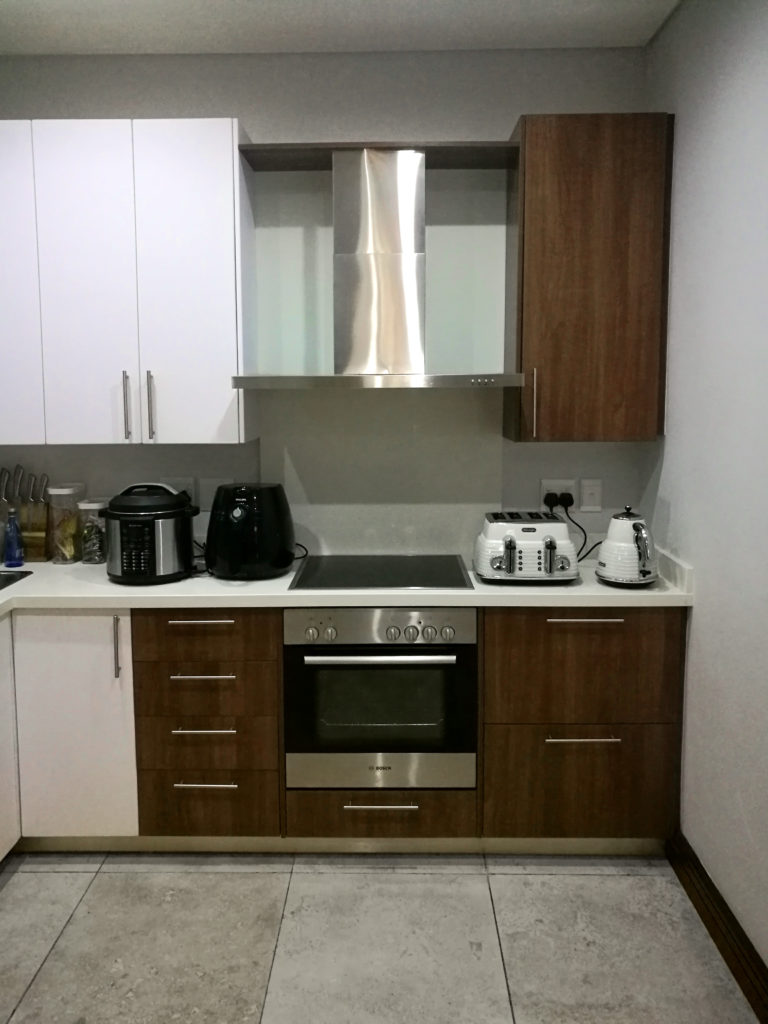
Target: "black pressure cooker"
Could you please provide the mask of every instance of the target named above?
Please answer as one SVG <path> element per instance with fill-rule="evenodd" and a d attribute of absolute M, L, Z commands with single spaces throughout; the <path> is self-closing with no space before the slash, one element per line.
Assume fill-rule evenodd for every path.
<path fill-rule="evenodd" d="M 124 584 L 145 585 L 176 581 L 190 576 L 193 568 L 193 547 L 192 520 L 199 512 L 199 508 L 192 505 L 189 494 L 161 483 L 139 483 L 126 488 L 110 500 L 106 508 L 101 513 L 106 521 L 107 547 L 107 575 L 112 581 Z"/>

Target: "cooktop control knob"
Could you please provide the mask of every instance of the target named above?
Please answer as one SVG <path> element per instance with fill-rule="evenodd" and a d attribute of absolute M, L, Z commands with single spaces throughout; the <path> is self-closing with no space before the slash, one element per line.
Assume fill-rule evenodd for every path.
<path fill-rule="evenodd" d="M 305 633 L 305 639 L 309 642 L 314 642 L 318 640 L 319 636 L 319 632 L 317 628 L 312 626 L 306 628 Z"/>
<path fill-rule="evenodd" d="M 392 625 L 387 627 L 386 632 L 386 638 L 390 641 L 395 641 L 399 639 L 401 631 L 397 626 Z"/>
<path fill-rule="evenodd" d="M 441 630 L 441 635 L 444 641 L 452 641 L 455 636 L 455 629 L 451 626 L 444 626 Z"/>
<path fill-rule="evenodd" d="M 337 632 L 336 628 L 332 626 L 329 626 L 325 628 L 323 635 L 326 641 L 331 642 L 335 640 L 337 636 Z"/>
<path fill-rule="evenodd" d="M 405 638 L 408 642 L 413 642 L 417 640 L 419 635 L 419 630 L 417 626 L 413 625 L 408 625 L 403 629 L 403 634 Z"/>
<path fill-rule="evenodd" d="M 436 639 L 437 631 L 435 627 L 431 625 L 427 625 L 423 627 L 422 634 L 423 638 L 426 642 L 430 642 Z"/>

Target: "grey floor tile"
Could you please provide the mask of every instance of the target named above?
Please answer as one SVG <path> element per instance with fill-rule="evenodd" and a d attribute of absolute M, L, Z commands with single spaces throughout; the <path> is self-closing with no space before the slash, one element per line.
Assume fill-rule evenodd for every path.
<path fill-rule="evenodd" d="M 490 880 L 503 948 L 516 1024 L 725 1024 L 754 1024 L 756 1019 L 676 879 L 662 876 L 533 876 L 493 875 Z"/>
<path fill-rule="evenodd" d="M 101 1024 L 188 1024 L 255 1024 L 259 1020 L 289 875 L 256 873 L 182 874 L 152 873 L 99 873 L 11 1020 L 13 1024 L 67 1024 L 86 1021 Z"/>
<path fill-rule="evenodd" d="M 102 853 L 89 854 L 77 853 L 34 853 L 23 855 L 18 870 L 22 872 L 81 872 L 95 874 L 103 863 L 106 855 Z"/>
<path fill-rule="evenodd" d="M 486 876 L 373 873 L 293 873 L 264 1010 L 263 1024 L 294 1024 L 308 1020 L 316 1024 L 440 1024 L 511 1024 L 512 1019 Z"/>
<path fill-rule="evenodd" d="M 310 872 L 391 872 L 422 873 L 430 874 L 485 873 L 485 863 L 482 855 L 424 854 L 349 854 L 327 855 L 300 854 L 295 857 L 294 871 L 299 873 Z"/>
<path fill-rule="evenodd" d="M 293 864 L 293 855 L 249 854 L 150 854 L 109 854 L 105 860 L 102 870 L 107 873 L 128 872 L 171 872 L 175 873 L 198 872 L 220 872 L 225 873 L 240 872 L 290 872 Z"/>
<path fill-rule="evenodd" d="M 0 1021 L 7 1020 L 54 944 L 91 881 L 91 876 L 75 873 L 54 873 L 44 876 L 15 872 L 0 892 Z"/>
<path fill-rule="evenodd" d="M 668 861 L 662 857 L 655 858 L 582 856 L 523 855 L 486 855 L 487 871 L 491 874 L 577 874 L 658 875 L 674 877 L 674 873 Z"/>

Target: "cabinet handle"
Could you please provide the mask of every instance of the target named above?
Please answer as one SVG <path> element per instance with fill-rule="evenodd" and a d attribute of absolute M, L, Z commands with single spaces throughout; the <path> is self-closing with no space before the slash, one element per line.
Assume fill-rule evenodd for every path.
<path fill-rule="evenodd" d="M 580 618 L 548 618 L 546 621 L 551 624 L 572 624 L 576 623 L 583 624 L 593 624 L 597 623 L 604 624 L 619 624 L 624 623 L 625 618 L 591 618 L 584 617 Z"/>
<path fill-rule="evenodd" d="M 171 735 L 237 735 L 237 730 L 233 728 L 227 729 L 189 729 L 179 728 L 171 730 Z"/>
<path fill-rule="evenodd" d="M 153 387 L 153 377 L 151 371 L 146 371 L 147 389 L 147 405 L 148 425 L 149 439 L 153 439 L 155 435 L 153 406 L 154 402 Z"/>
<path fill-rule="evenodd" d="M 235 625 L 235 619 L 201 619 L 199 620 L 168 620 L 168 625 Z"/>
<path fill-rule="evenodd" d="M 578 743 L 589 744 L 620 744 L 623 740 L 617 737 L 593 738 L 555 738 L 547 736 L 544 742 L 547 744 L 574 744 Z"/>
<path fill-rule="evenodd" d="M 343 810 L 386 811 L 419 811 L 419 805 L 413 803 L 406 805 L 359 805 L 349 804 L 343 805 Z"/>
<path fill-rule="evenodd" d="M 113 615 L 113 640 L 114 662 L 114 678 L 119 678 L 121 669 L 119 650 L 119 615 Z"/>
<path fill-rule="evenodd" d="M 535 366 L 533 369 L 533 419 L 532 436 L 535 440 L 537 436 L 537 409 L 538 399 L 537 376 L 537 369 Z"/>
<path fill-rule="evenodd" d="M 122 386 L 124 413 L 124 439 L 129 440 L 131 435 L 129 413 L 129 396 L 128 392 L 129 384 L 129 377 L 127 371 L 122 370 Z"/>
<path fill-rule="evenodd" d="M 235 790 L 238 788 L 238 784 L 234 783 L 210 784 L 193 784 L 181 782 L 172 784 L 174 789 L 204 789 L 227 790 Z"/>
<path fill-rule="evenodd" d="M 200 675 L 178 674 L 174 674 L 169 676 L 170 681 L 190 680 L 203 681 L 232 680 L 238 679 L 237 678 L 236 674 L 212 675 Z"/>

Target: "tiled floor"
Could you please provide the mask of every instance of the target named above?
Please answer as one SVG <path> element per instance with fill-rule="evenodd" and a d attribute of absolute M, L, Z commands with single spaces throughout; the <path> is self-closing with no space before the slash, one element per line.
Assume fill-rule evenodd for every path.
<path fill-rule="evenodd" d="M 621 858 L 465 856 L 51 855 L 10 856 L 0 866 L 0 1024 L 246 1024 L 633 1024 L 753 1024 L 756 1020 L 666 861 Z"/>

